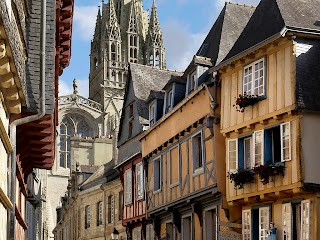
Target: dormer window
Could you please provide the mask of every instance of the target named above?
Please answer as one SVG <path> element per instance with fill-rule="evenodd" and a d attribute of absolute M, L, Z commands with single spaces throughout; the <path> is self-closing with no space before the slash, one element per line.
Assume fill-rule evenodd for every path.
<path fill-rule="evenodd" d="M 166 93 L 166 113 L 172 109 L 173 97 L 173 90 L 171 89 L 170 91 Z"/>
<path fill-rule="evenodd" d="M 187 84 L 187 92 L 186 96 L 187 95 L 192 91 L 197 88 L 198 83 L 197 82 L 198 79 L 197 74 L 197 70 L 193 71 L 188 77 Z"/>
<path fill-rule="evenodd" d="M 156 101 L 153 101 L 149 106 L 149 126 L 151 127 L 156 121 Z"/>

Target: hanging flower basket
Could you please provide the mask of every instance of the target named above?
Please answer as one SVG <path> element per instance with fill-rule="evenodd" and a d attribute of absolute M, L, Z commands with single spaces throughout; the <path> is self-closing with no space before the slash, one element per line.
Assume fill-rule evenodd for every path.
<path fill-rule="evenodd" d="M 253 170 L 255 174 L 259 175 L 259 177 L 262 183 L 265 185 L 269 183 L 272 176 L 273 177 L 278 175 L 282 175 L 280 176 L 284 177 L 285 170 L 285 166 L 282 164 L 272 164 L 270 165 L 262 165 L 254 167 Z"/>
<path fill-rule="evenodd" d="M 237 108 L 235 109 L 239 112 L 244 112 L 245 108 L 256 103 L 258 100 L 258 96 L 256 95 L 247 95 L 246 91 L 243 95 L 241 94 L 240 93 L 237 99 L 236 98 L 236 103 L 232 106 Z"/>
<path fill-rule="evenodd" d="M 245 183 L 253 183 L 254 181 L 254 172 L 250 169 L 243 169 L 241 168 L 236 171 L 238 172 L 234 172 L 232 173 L 228 172 L 227 178 L 228 177 L 232 183 L 233 181 L 234 183 L 234 188 L 237 189 L 241 189 L 243 188 Z"/>

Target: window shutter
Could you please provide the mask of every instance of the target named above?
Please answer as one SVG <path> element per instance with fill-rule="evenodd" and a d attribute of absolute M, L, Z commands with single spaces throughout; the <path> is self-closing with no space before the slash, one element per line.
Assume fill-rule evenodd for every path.
<path fill-rule="evenodd" d="M 283 239 L 290 240 L 292 240 L 292 207 L 291 203 L 287 203 L 282 205 L 282 215 L 283 233 Z"/>
<path fill-rule="evenodd" d="M 264 163 L 264 148 L 263 143 L 264 145 L 264 139 L 263 135 L 264 131 L 256 131 L 258 132 L 254 132 L 253 137 L 253 150 L 254 162 L 254 166 L 257 165 L 263 165 Z"/>
<path fill-rule="evenodd" d="M 242 138 L 240 139 L 238 139 L 238 168 L 242 168 L 243 169 L 245 168 L 244 163 L 244 139 Z"/>
<path fill-rule="evenodd" d="M 270 218 L 269 207 L 263 207 L 259 208 L 259 240 L 267 240 L 269 227 L 270 222 Z"/>
<path fill-rule="evenodd" d="M 243 224 L 242 230 L 243 240 L 251 240 L 251 210 L 243 210 L 242 213 L 242 221 L 243 219 L 242 226 Z"/>
<path fill-rule="evenodd" d="M 309 200 L 305 200 L 301 202 L 301 240 L 310 240 L 311 220 L 311 215 L 310 217 L 311 209 L 311 201 Z"/>
<path fill-rule="evenodd" d="M 281 137 L 281 162 L 291 160 L 291 126 L 290 122 L 287 122 L 280 125 Z"/>
<path fill-rule="evenodd" d="M 272 131 L 268 130 L 267 130 L 265 131 L 264 132 L 264 163 L 267 164 L 271 164 L 273 163 L 272 154 L 273 147 L 272 144 Z"/>

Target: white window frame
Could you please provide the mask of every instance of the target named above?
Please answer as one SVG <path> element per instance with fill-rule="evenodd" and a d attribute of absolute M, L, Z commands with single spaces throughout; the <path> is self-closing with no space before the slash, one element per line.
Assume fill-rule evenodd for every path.
<path fill-rule="evenodd" d="M 287 240 L 291 240 L 292 238 L 292 204 L 290 203 L 284 203 L 286 204 L 282 204 L 282 217 L 283 235 L 283 240 L 286 232 L 286 238 Z"/>
<path fill-rule="evenodd" d="M 169 178 L 170 182 L 170 187 L 172 188 L 179 185 L 180 184 L 179 179 L 179 177 L 177 182 L 172 182 L 172 172 L 173 174 L 172 167 L 172 157 L 171 153 L 172 149 L 176 148 L 177 146 L 178 150 L 178 176 L 180 176 L 180 159 L 181 161 L 180 156 L 180 144 L 178 144 L 178 145 L 174 147 L 169 150 L 170 158 L 170 174 Z"/>
<path fill-rule="evenodd" d="M 204 239 L 207 239 L 207 232 L 208 232 L 206 224 L 206 212 L 215 211 L 215 220 L 216 226 L 215 224 L 215 229 L 213 229 L 214 232 L 212 233 L 216 236 L 215 237 L 214 239 L 218 239 L 218 224 L 219 218 L 218 213 L 218 209 L 215 205 L 214 207 L 211 207 L 204 209 L 203 220 L 203 224 L 204 222 L 203 227 L 204 225 L 203 229 L 203 233 Z M 210 225 L 208 228 L 211 229 L 212 229 Z"/>
<path fill-rule="evenodd" d="M 290 161 L 292 157 L 291 146 L 291 123 L 289 122 L 285 122 L 287 123 L 282 123 L 280 126 L 281 145 L 281 162 Z M 287 135 L 289 142 L 289 147 L 288 145 L 289 151 L 289 157 L 285 159 L 284 152 L 285 146 L 285 142 L 284 144 L 285 139 L 284 139 Z M 289 132 L 284 134 L 286 127 L 287 125 L 289 130 Z"/>
<path fill-rule="evenodd" d="M 255 167 L 256 165 L 256 143 L 257 145 L 256 139 L 256 135 L 259 133 L 261 133 L 262 137 L 261 135 L 262 142 L 261 140 L 261 164 L 259 165 L 264 165 L 264 130 L 259 130 L 261 131 L 255 131 L 253 134 L 253 162 L 252 167 Z"/>
<path fill-rule="evenodd" d="M 229 141 L 228 139 L 227 146 L 227 151 L 228 167 L 228 172 L 233 173 L 237 171 L 238 167 L 238 139 L 230 139 Z M 236 160 L 235 158 L 236 164 L 236 169 L 230 169 L 230 144 L 231 142 L 235 142 L 235 146 L 236 146 L 234 151 L 236 152 Z"/>
<path fill-rule="evenodd" d="M 267 240 L 268 238 L 268 232 L 270 225 L 270 207 L 260 207 L 259 210 L 259 240 Z M 266 219 L 267 219 L 265 223 L 262 222 L 261 220 L 262 214 L 265 210 L 267 213 Z M 266 228 L 262 228 L 262 224 L 264 224 L 265 224 Z"/>
<path fill-rule="evenodd" d="M 144 171 L 142 162 L 138 162 L 140 163 L 136 164 L 136 199 L 139 200 L 144 199 Z M 138 170 L 140 173 L 140 175 L 138 175 Z"/>
<path fill-rule="evenodd" d="M 204 151 L 203 133 L 203 131 L 202 130 L 193 134 L 191 138 L 191 143 L 192 155 L 192 159 L 193 175 L 195 175 L 203 173 L 204 169 L 205 156 Z M 196 168 L 195 167 L 195 163 L 194 146 L 194 140 L 200 133 L 201 149 L 201 154 L 202 160 L 201 158 L 202 165 L 200 167 Z M 199 163 L 199 160 L 198 161 Z"/>
<path fill-rule="evenodd" d="M 267 58 L 263 57 L 247 65 L 243 68 L 243 76 L 242 89 L 243 89 L 242 93 L 244 94 L 245 92 L 249 95 L 265 96 L 266 94 L 266 59 Z M 255 85 L 255 65 L 256 63 L 260 63 L 262 60 L 263 66 L 263 88 L 263 93 L 261 94 L 255 94 L 255 89 L 257 88 Z M 249 84 L 249 82 L 245 83 L 245 79 L 247 75 L 244 74 L 246 74 L 245 71 L 251 67 L 252 69 L 251 88 L 245 91 L 245 85 Z M 261 78 L 259 75 L 258 78 Z M 258 88 L 261 86 L 260 84 Z M 259 70 L 261 70 L 260 68 Z"/>
<path fill-rule="evenodd" d="M 161 191 L 162 189 L 162 171 L 161 160 L 161 156 L 158 157 L 153 160 L 153 193 L 157 193 Z M 155 175 L 155 165 L 158 160 L 159 162 L 159 189 L 155 189 L 155 184 L 156 180 Z"/>
<path fill-rule="evenodd" d="M 252 136 L 248 137 L 245 137 L 243 140 L 243 144 L 244 150 L 243 148 L 244 156 L 243 155 L 244 162 L 244 166 L 245 170 L 247 168 L 251 168 L 253 164 L 253 140 Z M 247 163 L 246 158 L 246 141 L 250 141 L 250 145 L 249 149 L 250 151 L 250 163 Z M 246 166 L 249 165 L 249 167 Z"/>
<path fill-rule="evenodd" d="M 171 239 L 170 237 L 170 240 L 176 240 L 176 228 L 172 221 L 170 220 L 165 222 L 166 230 L 166 237 L 168 237 L 167 234 L 167 224 L 172 224 L 172 232 L 173 236 L 172 237 L 174 238 Z"/>
<path fill-rule="evenodd" d="M 305 200 L 301 201 L 301 240 L 310 240 L 311 238 L 311 222 L 312 224 L 311 217 L 311 200 L 309 199 L 307 200 Z M 306 213 L 304 213 L 304 209 L 306 209 Z"/>
<path fill-rule="evenodd" d="M 173 106 L 172 107 L 173 103 L 173 86 L 172 89 L 171 89 L 167 92 L 166 93 L 166 113 L 170 111 L 171 110 Z M 170 106 L 169 104 L 170 102 Z"/>
<path fill-rule="evenodd" d="M 132 204 L 132 171 L 131 169 L 127 169 L 124 174 L 125 175 L 124 180 L 124 201 L 125 205 L 129 205 Z"/>
<path fill-rule="evenodd" d="M 243 240 L 251 240 L 252 222 L 251 208 L 246 210 L 242 210 L 242 232 Z"/>
<path fill-rule="evenodd" d="M 154 123 L 155 125 L 156 119 L 156 115 L 157 107 L 156 102 L 155 100 L 151 102 L 149 106 L 149 124 L 150 128 Z M 151 109 L 152 110 L 153 108 L 153 115 L 152 113 Z"/>
<path fill-rule="evenodd" d="M 184 237 L 184 219 L 186 218 L 190 218 L 190 231 L 191 235 L 189 236 L 189 240 L 193 240 L 192 231 L 193 233 L 193 219 L 191 214 L 187 214 L 187 215 L 182 216 L 181 221 L 181 239 L 185 239 L 183 240 L 187 239 Z"/>

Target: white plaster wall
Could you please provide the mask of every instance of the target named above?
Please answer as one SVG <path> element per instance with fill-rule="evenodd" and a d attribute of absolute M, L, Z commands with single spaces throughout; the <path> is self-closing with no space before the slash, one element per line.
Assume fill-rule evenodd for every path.
<path fill-rule="evenodd" d="M 302 163 L 304 163 L 304 182 L 307 183 L 320 184 L 320 177 L 319 173 L 320 165 L 320 115 L 314 114 L 304 114 L 302 121 L 302 127 L 301 131 L 302 137 L 301 141 L 302 143 L 302 154 L 301 152 L 302 159 Z"/>

